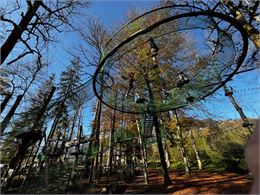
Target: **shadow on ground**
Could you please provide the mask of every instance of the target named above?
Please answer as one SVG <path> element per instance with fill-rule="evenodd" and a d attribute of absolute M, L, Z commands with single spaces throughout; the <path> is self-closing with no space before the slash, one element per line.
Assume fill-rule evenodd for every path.
<path fill-rule="evenodd" d="M 167 187 L 163 185 L 163 179 L 161 175 L 160 171 L 149 171 L 149 185 L 144 184 L 144 179 L 141 174 L 137 175 L 133 178 L 127 182 L 123 182 L 117 186 L 119 190 L 121 185 L 121 190 L 122 191 L 116 191 L 113 193 L 142 194 L 174 194 L 178 195 L 183 194 L 249 194 L 251 184 L 252 180 L 248 179 L 246 175 L 241 175 L 234 173 L 209 173 L 205 171 L 198 172 L 198 171 L 193 172 L 191 176 L 186 176 L 180 172 L 172 171 L 169 172 L 171 178 L 173 182 L 173 184 Z M 122 190 L 125 189 L 124 193 Z"/>

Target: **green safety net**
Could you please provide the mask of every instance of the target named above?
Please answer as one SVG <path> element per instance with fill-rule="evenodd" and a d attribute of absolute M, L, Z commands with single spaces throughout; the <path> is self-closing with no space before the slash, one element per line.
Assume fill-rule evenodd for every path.
<path fill-rule="evenodd" d="M 96 95 L 103 103 L 112 108 L 127 113 L 153 113 L 180 108 L 191 104 L 212 94 L 230 79 L 235 73 L 241 65 L 246 54 L 247 46 L 247 41 L 242 27 L 237 24 L 234 19 L 219 13 L 204 11 L 188 6 L 168 6 L 151 11 L 146 13 L 125 25 L 112 37 L 107 44 L 106 53 L 102 58 L 93 79 L 94 83 L 94 91 Z M 235 40 L 241 40 L 241 44 L 234 44 Z M 151 37 L 158 50 L 153 48 Z"/>
<path fill-rule="evenodd" d="M 126 128 L 120 128 L 116 129 L 113 135 L 112 141 L 110 144 L 110 137 L 106 137 L 102 142 L 102 150 L 100 151 L 98 146 L 92 145 L 91 149 L 83 152 L 87 154 L 88 158 L 92 158 L 96 156 L 96 154 L 101 153 L 107 152 L 110 148 L 112 146 L 116 146 L 120 144 L 125 147 L 128 146 L 140 146 L 140 138 L 137 129 L 133 130 L 133 129 L 130 130 Z M 143 116 L 139 123 L 140 129 L 140 135 L 142 140 L 142 144 L 147 145 L 153 144 L 157 143 L 156 136 L 155 137 L 154 125 L 152 121 L 154 116 L 150 116 L 144 115 Z M 167 140 L 167 132 L 164 126 L 163 125 L 160 129 L 161 135 L 161 139 L 163 140 Z M 125 152 L 123 148 L 121 152 Z"/>

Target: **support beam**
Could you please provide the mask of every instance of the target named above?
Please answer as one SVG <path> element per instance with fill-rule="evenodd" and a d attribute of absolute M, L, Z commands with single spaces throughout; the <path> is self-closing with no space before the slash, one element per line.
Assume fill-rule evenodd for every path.
<path fill-rule="evenodd" d="M 233 105 L 235 109 L 236 109 L 240 116 L 243 121 L 243 127 L 247 128 L 249 132 L 249 136 L 253 133 L 254 129 L 253 130 L 253 126 L 248 119 L 244 113 L 241 107 L 240 108 L 237 102 L 233 96 L 233 92 L 232 94 L 231 92 L 225 84 L 223 87 L 225 94 L 229 99 Z"/>

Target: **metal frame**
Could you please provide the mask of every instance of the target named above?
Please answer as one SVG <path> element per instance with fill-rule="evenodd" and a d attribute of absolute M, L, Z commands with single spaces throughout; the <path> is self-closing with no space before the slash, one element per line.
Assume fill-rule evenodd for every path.
<path fill-rule="evenodd" d="M 100 101 L 109 107 L 118 111 L 127 113 L 138 114 L 143 114 L 143 112 L 123 111 L 110 105 L 103 100 L 96 87 L 97 77 L 100 72 L 105 65 L 106 60 L 112 55 L 114 54 L 123 46 L 140 35 L 146 34 L 157 27 L 163 24 L 177 19 L 186 17 L 203 16 L 215 17 L 225 21 L 229 23 L 239 31 L 242 37 L 243 44 L 242 51 L 237 59 L 237 65 L 233 72 L 226 77 L 225 80 L 220 83 L 221 84 L 208 93 L 193 102 L 201 100 L 212 94 L 220 88 L 225 84 L 235 75 L 242 64 L 246 56 L 248 48 L 248 38 L 244 29 L 242 25 L 238 23 L 235 19 L 231 17 L 221 13 L 209 11 L 206 11 L 196 11 L 192 12 L 184 13 L 166 18 L 159 21 L 153 24 L 145 29 L 140 30 L 134 33 L 129 37 L 124 40 L 112 49 L 101 61 L 93 77 L 93 89 L 95 94 Z M 168 6 L 153 10 L 142 15 L 138 17 L 138 18 L 154 11 L 167 8 L 174 8 L 177 6 Z M 162 110 L 154 112 L 163 112 L 174 108 L 168 108 Z M 189 105 L 182 105 L 173 109 L 177 109 L 184 107 Z M 137 18 L 128 23 L 128 24 L 136 20 Z M 194 7 L 190 8 L 198 9 Z M 109 42 L 112 40 L 110 38 Z M 116 33 L 112 38 L 117 34 Z M 123 29 L 122 27 L 120 31 Z"/>

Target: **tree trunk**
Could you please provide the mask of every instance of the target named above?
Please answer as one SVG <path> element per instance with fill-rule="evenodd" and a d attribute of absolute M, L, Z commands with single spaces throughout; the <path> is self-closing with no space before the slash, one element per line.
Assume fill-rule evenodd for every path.
<path fill-rule="evenodd" d="M 138 133 L 139 143 L 141 147 L 142 155 L 143 166 L 144 174 L 145 184 L 148 184 L 149 183 L 148 179 L 147 164 L 147 156 L 146 152 L 142 139 L 140 127 L 139 125 L 139 121 L 137 119 L 136 122 Z"/>
<path fill-rule="evenodd" d="M 99 100 L 97 100 L 95 107 L 95 112 L 94 121 L 92 129 L 92 141 L 90 145 L 89 143 L 89 154 L 87 155 L 91 155 L 90 152 L 93 152 L 93 149 L 98 150 L 99 142 L 100 126 L 101 108 L 101 104 Z M 96 168 L 98 165 L 98 160 L 96 158 L 98 158 L 98 154 L 97 154 L 95 158 L 92 159 L 91 161 L 88 161 L 88 163 L 91 162 L 91 167 L 89 171 L 89 182 L 91 182 L 95 179 L 96 173 Z"/>
<path fill-rule="evenodd" d="M 91 157 L 93 144 L 94 136 L 94 130 L 92 127 L 92 132 L 90 136 L 90 139 L 88 148 L 86 156 L 85 168 L 85 172 L 84 175 L 86 178 L 90 176 L 91 172 L 91 168 L 89 167 L 91 164 L 90 157 L 89 159 L 90 155 Z"/>
<path fill-rule="evenodd" d="M 156 113 L 154 113 L 154 120 L 156 136 L 158 148 L 159 153 L 160 157 L 162 170 L 164 179 L 164 185 L 166 185 L 167 186 L 172 184 L 172 182 L 170 178 L 168 173 L 167 166 L 165 159 L 165 156 L 163 148 L 162 139 L 161 141 L 160 125 L 158 119 L 158 117 Z"/>
<path fill-rule="evenodd" d="M 38 72 L 40 71 L 41 67 L 38 67 L 35 71 L 32 76 L 32 78 L 27 86 L 23 92 L 23 94 L 18 96 L 17 97 L 17 98 L 13 106 L 10 110 L 9 112 L 1 123 L 1 125 L 0 129 L 1 135 L 2 135 L 9 122 L 14 114 L 22 99 L 32 84 L 35 79 Z"/>
<path fill-rule="evenodd" d="M 7 39 L 3 44 L 1 47 L 1 60 L 0 64 L 2 64 L 6 59 L 13 49 L 18 41 L 21 37 L 24 31 L 27 29 L 30 22 L 35 15 L 38 9 L 42 2 L 41 0 L 37 0 L 31 5 L 33 6 L 29 6 L 26 13 L 25 14 L 22 18 L 18 25 L 16 25 Z"/>
<path fill-rule="evenodd" d="M 29 168 L 28 167 L 28 171 L 25 177 L 24 179 L 23 177 L 23 181 L 20 187 L 20 190 L 24 189 L 23 188 L 23 186 L 27 178 L 31 173 L 32 172 L 30 172 L 34 164 L 35 158 L 36 158 L 40 147 L 43 139 L 43 137 L 39 142 L 37 146 L 36 150 L 33 156 L 32 157 L 32 161 Z M 26 163 L 25 167 L 27 167 L 27 165 L 29 161 L 30 157 L 31 159 L 31 153 L 30 155 Z M 30 152 L 32 153 L 35 147 L 32 147 L 32 151 Z M 47 127 L 45 127 L 44 130 L 45 133 L 47 128 Z"/>
<path fill-rule="evenodd" d="M 242 25 L 251 41 L 252 41 L 257 48 L 259 48 L 260 46 L 260 36 L 259 32 L 256 28 L 246 21 L 246 20 L 242 12 L 240 12 L 236 5 L 230 0 L 221 0 L 221 1 L 229 10 L 236 20 L 238 22 Z"/>
<path fill-rule="evenodd" d="M 47 145 L 50 141 L 50 139 L 52 139 L 54 135 L 55 130 L 58 123 L 58 121 L 60 117 L 61 116 L 57 114 L 54 119 L 54 123 L 53 121 L 50 131 L 48 135 L 47 141 Z"/>
<path fill-rule="evenodd" d="M 31 81 L 29 83 L 24 91 L 22 95 L 17 96 L 17 98 L 15 102 L 10 110 L 4 119 L 1 123 L 1 127 L 0 129 L 1 135 L 2 135 L 9 122 L 13 116 L 16 110 L 20 104 L 22 99 L 32 84 L 35 79 L 38 72 L 40 71 L 41 67 L 39 67 L 39 69 L 38 67 L 34 73 L 33 73 Z"/>
<path fill-rule="evenodd" d="M 202 161 L 201 161 L 199 153 L 197 147 L 194 137 L 193 132 L 191 129 L 190 132 L 192 146 L 194 150 L 198 164 L 199 170 L 202 170 Z"/>
<path fill-rule="evenodd" d="M 39 142 L 39 143 L 33 157 L 32 162 L 30 169 L 31 169 L 34 163 L 35 159 L 37 156 L 39 150 L 42 142 L 44 138 L 44 136 Z M 45 127 L 44 130 L 44 135 L 47 129 L 47 127 Z"/>
<path fill-rule="evenodd" d="M 79 154 L 76 155 L 75 165 L 77 166 L 78 164 L 78 160 L 80 152 L 81 137 L 82 131 L 83 130 L 82 125 L 79 125 L 78 131 L 77 134 L 77 141 L 78 139 L 77 147 L 77 151 L 75 151 Z"/>
<path fill-rule="evenodd" d="M 181 125 L 180 127 L 178 116 L 176 110 L 174 112 L 176 120 L 177 126 L 177 137 L 179 144 L 181 155 L 183 159 L 185 169 L 185 173 L 188 175 L 191 175 L 190 172 L 189 164 L 188 159 L 187 153 L 183 143 L 183 139 L 181 129 Z"/>
<path fill-rule="evenodd" d="M 26 166 L 24 167 L 26 167 L 28 163 L 30 158 L 32 157 L 32 161 L 28 170 L 28 173 L 30 171 L 34 164 L 34 162 L 36 158 L 40 147 L 43 139 L 43 136 L 40 141 L 39 139 L 39 141 L 35 151 L 33 155 L 30 154 L 30 155 L 26 163 Z M 47 129 L 47 127 L 45 127 L 43 131 L 45 133 Z M 35 148 L 35 146 L 33 146 L 32 149 L 31 154 Z M 25 182 L 25 179 L 24 180 Z"/>
<path fill-rule="evenodd" d="M 104 150 L 103 152 L 104 148 L 105 138 L 106 133 L 104 128 L 102 138 L 101 139 L 100 148 L 101 154 L 100 152 L 99 163 L 99 168 L 98 168 L 100 172 L 102 170 L 103 164 L 103 158 Z"/>
<path fill-rule="evenodd" d="M 63 107 L 65 103 L 66 99 L 66 95 L 65 97 L 60 105 L 59 105 L 57 114 L 56 115 L 51 127 L 47 140 L 47 145 L 49 144 L 50 140 L 51 139 L 53 138 L 56 128 L 60 119 L 62 115 Z"/>
<path fill-rule="evenodd" d="M 48 147 L 49 138 L 50 140 L 53 136 L 59 121 L 60 117 L 62 116 L 63 108 L 64 107 L 67 100 L 69 93 L 70 95 L 71 89 L 72 81 L 70 80 L 63 98 L 58 108 L 58 110 L 56 116 L 52 125 L 51 128 L 50 132 L 47 139 L 47 145 Z"/>
<path fill-rule="evenodd" d="M 79 108 L 77 108 L 74 114 L 72 122 L 71 130 L 69 136 L 68 141 L 71 141 L 73 136 L 75 126 L 76 122 L 79 112 Z"/>
<path fill-rule="evenodd" d="M 82 134 L 83 128 L 81 123 L 79 126 L 79 128 L 77 134 L 77 139 L 79 144 L 78 144 L 77 148 L 78 152 L 80 151 L 80 147 Z"/>
<path fill-rule="evenodd" d="M 9 122 L 14 114 L 15 112 L 15 111 L 19 105 L 23 97 L 23 95 L 18 95 L 15 102 L 14 103 L 12 107 L 9 111 L 7 115 L 5 117 L 1 123 L 1 129 L 0 127 L 1 136 L 4 132 L 4 131 L 9 123 Z"/>
<path fill-rule="evenodd" d="M 165 156 L 167 167 L 168 168 L 170 168 L 170 164 L 171 166 L 170 161 L 170 157 L 167 144 L 166 141 L 165 141 L 163 145 L 164 145 Z"/>
<path fill-rule="evenodd" d="M 164 179 L 164 185 L 166 185 L 167 186 L 172 184 L 171 180 L 168 173 L 166 161 L 165 163 L 165 156 L 163 148 L 162 139 L 161 141 L 160 125 L 157 113 L 153 113 L 154 117 L 154 121 L 156 136 L 158 148 L 159 153 L 161 162 L 162 171 Z M 149 94 L 150 101 L 153 102 L 154 99 L 152 90 L 150 84 L 150 82 L 147 78 L 145 79 Z"/>
<path fill-rule="evenodd" d="M 109 155 L 109 159 L 108 163 L 109 162 L 108 166 L 109 170 L 109 175 L 111 175 L 113 171 L 113 164 L 112 166 L 113 162 L 112 164 L 113 160 L 114 148 L 113 144 L 114 146 L 114 137 L 116 118 L 116 113 L 115 109 L 113 115 L 112 120 L 112 124 L 110 136 L 110 146 Z"/>
<path fill-rule="evenodd" d="M 56 89 L 57 88 L 53 86 L 51 89 L 50 93 L 46 99 L 45 98 L 43 104 L 37 114 L 36 120 L 34 122 L 32 129 L 33 130 L 37 129 L 41 120 L 41 119 L 43 116 L 45 112 L 50 101 L 53 96 Z"/>
<path fill-rule="evenodd" d="M 89 177 L 89 182 L 92 183 L 94 181 L 95 177 L 95 167 L 96 163 L 95 158 L 92 158 L 91 161 L 91 167 Z"/>
<path fill-rule="evenodd" d="M 91 182 L 95 180 L 98 172 L 99 148 L 99 140 L 100 128 L 101 110 L 101 102 L 98 100 L 97 100 L 95 108 L 95 114 L 93 126 L 93 135 L 94 141 L 93 145 L 95 150 L 96 153 L 97 151 L 96 157 L 92 159 L 91 164 L 91 168 L 90 172 L 89 181 Z"/>
<path fill-rule="evenodd" d="M 97 104 L 97 112 L 96 125 L 95 129 L 96 127 L 95 134 L 95 148 L 97 148 L 98 152 L 96 155 L 95 164 L 95 174 L 96 172 L 95 176 L 97 175 L 98 177 L 99 173 L 99 163 L 100 147 L 100 131 L 101 121 L 102 105 L 100 101 L 98 101 Z"/>
<path fill-rule="evenodd" d="M 51 164 L 58 160 L 57 156 L 58 157 L 57 151 L 58 147 L 58 146 L 62 136 L 62 133 L 59 132 L 56 138 L 55 146 L 54 147 L 51 151 L 52 158 L 50 160 L 50 164 Z"/>
<path fill-rule="evenodd" d="M 43 104 L 37 114 L 37 116 L 33 124 L 32 129 L 33 130 L 37 129 L 38 127 L 39 129 L 39 123 L 49 103 L 54 93 L 54 91 L 57 89 L 54 87 L 52 87 L 51 91 L 47 98 L 44 100 Z M 21 163 L 27 150 L 26 146 L 24 150 L 23 148 L 23 152 L 20 152 L 21 154 L 20 161 Z M 34 147 L 32 145 L 32 149 L 31 153 L 32 152 Z M 30 159 L 30 155 L 29 157 L 28 161 Z M 17 170 L 19 169 L 19 165 L 17 169 Z M 19 155 L 19 150 L 18 149 L 18 153 Z M 19 159 L 18 156 L 17 159 Z M 21 99 L 23 96 L 22 94 L 22 96 Z M 27 142 L 26 144 L 28 144 Z M 20 150 L 22 151 L 22 149 Z M 45 133 L 45 130 L 44 131 Z M 38 153 L 38 150 L 37 151 Z M 34 162 L 34 159 L 33 160 Z"/>
<path fill-rule="evenodd" d="M 12 94 L 6 94 L 5 98 L 1 104 L 1 111 L 0 109 L 1 113 L 4 111 L 4 110 L 7 104 L 11 98 L 12 96 Z"/>

